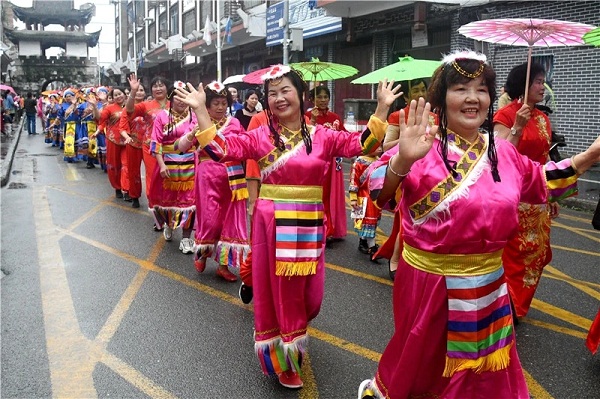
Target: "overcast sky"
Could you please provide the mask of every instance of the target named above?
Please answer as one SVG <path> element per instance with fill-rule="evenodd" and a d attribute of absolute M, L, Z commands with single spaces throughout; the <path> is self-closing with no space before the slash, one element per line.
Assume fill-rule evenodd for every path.
<path fill-rule="evenodd" d="M 74 0 L 74 6 L 77 10 L 82 4 L 89 3 L 95 4 L 96 8 L 96 14 L 85 28 L 86 32 L 95 32 L 102 29 L 98 46 L 89 49 L 89 56 L 99 58 L 99 65 L 106 66 L 115 61 L 115 40 L 114 17 L 114 6 L 108 2 L 111 0 Z M 32 7 L 32 0 L 10 0 L 15 5 L 25 7 Z M 62 30 L 62 27 L 54 26 L 47 26 L 46 30 Z M 59 50 L 50 49 L 46 55 L 56 55 Z M 21 29 L 25 28 L 24 24 L 19 21 L 14 24 Z M 63 0 L 55 0 L 58 7 Z"/>

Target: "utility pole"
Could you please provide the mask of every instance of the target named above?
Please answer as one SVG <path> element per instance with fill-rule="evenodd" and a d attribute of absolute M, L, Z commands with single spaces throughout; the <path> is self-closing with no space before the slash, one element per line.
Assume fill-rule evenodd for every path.
<path fill-rule="evenodd" d="M 220 30 L 221 28 L 221 24 L 220 19 L 221 21 L 220 8 L 219 1 L 217 0 L 216 3 L 216 20 L 217 28 L 216 26 L 217 36 L 216 40 L 217 58 L 217 82 L 221 82 L 222 75 L 221 66 L 221 34 Z"/>
<path fill-rule="evenodd" d="M 289 61 L 289 41 L 290 43 L 289 36 L 289 0 L 284 0 L 283 21 L 283 34 L 284 32 L 283 39 L 283 60 L 282 65 L 288 65 Z"/>

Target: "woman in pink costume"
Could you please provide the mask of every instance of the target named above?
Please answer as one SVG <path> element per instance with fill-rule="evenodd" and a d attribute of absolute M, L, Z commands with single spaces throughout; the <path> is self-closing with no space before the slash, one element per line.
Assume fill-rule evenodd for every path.
<path fill-rule="evenodd" d="M 559 163 L 538 164 L 519 154 L 512 144 L 479 131 L 483 123 L 491 131 L 492 104 L 495 98 L 495 73 L 482 54 L 466 51 L 447 55 L 434 74 L 429 91 L 431 106 L 439 116 L 440 127 L 428 125 L 430 105 L 423 100 L 412 101 L 407 122 L 401 112 L 399 145 L 385 153 L 370 175 L 372 197 L 382 206 L 393 197 L 400 184 L 402 194 L 400 206 L 404 245 L 397 272 L 393 295 L 395 328 L 393 335 L 382 356 L 374 379 L 364 381 L 359 388 L 359 398 L 530 398 L 517 353 L 510 306 L 501 260 L 503 248 L 518 229 L 518 202 L 540 203 L 549 198 L 554 201 L 576 192 L 576 177 L 600 159 L 600 137 L 584 152 Z"/>
<path fill-rule="evenodd" d="M 544 267 L 552 260 L 552 251 L 550 245 L 551 218 L 558 216 L 558 204 L 545 202 L 540 204 L 519 203 L 519 231 L 507 244 L 503 253 L 502 260 L 514 313 L 517 318 L 526 316 L 541 277 Z M 526 105 L 522 100 L 525 90 L 527 70 L 527 63 L 516 66 L 510 72 L 505 86 L 510 97 L 516 99 L 494 114 L 494 129 L 499 137 L 507 140 L 517 148 L 518 152 L 532 160 L 542 164 L 548 162 L 552 133 L 549 118 L 541 111 L 535 108 L 535 104 L 543 100 L 545 91 L 545 71 L 542 65 L 534 63 L 530 66 L 530 85 Z"/>
<path fill-rule="evenodd" d="M 303 357 L 307 349 L 307 324 L 319 313 L 324 291 L 324 238 L 322 188 L 325 183 L 325 171 L 334 156 L 350 157 L 376 151 L 385 133 L 386 125 L 385 120 L 389 107 L 398 96 L 387 81 L 378 86 L 378 107 L 364 132 L 348 133 L 329 129 L 321 125 L 307 127 L 303 114 L 303 96 L 306 91 L 306 82 L 289 66 L 275 65 L 263 76 L 268 102 L 269 124 L 239 135 L 225 136 L 218 132 L 206 108 L 205 92 L 200 85 L 198 92 L 188 84 L 191 94 L 178 89 L 176 94 L 190 105 L 198 117 L 198 127 L 194 133 L 201 147 L 215 159 L 224 162 L 232 160 L 256 159 L 261 170 L 262 182 L 259 197 L 255 204 L 252 223 L 252 254 L 255 324 L 255 348 L 263 373 L 270 375 L 276 374 L 283 386 L 294 389 L 301 388 L 303 384 L 299 373 Z M 280 122 L 274 125 L 273 116 Z"/>
<path fill-rule="evenodd" d="M 325 209 L 326 223 L 326 237 L 328 244 L 337 239 L 342 239 L 346 237 L 347 233 L 347 218 L 346 211 L 344 174 L 341 163 L 343 158 L 335 156 L 326 172 L 325 184 L 323 188 L 323 201 Z M 315 105 L 312 110 L 305 113 L 305 117 L 310 118 L 312 125 L 320 124 L 330 129 L 341 131 L 347 131 L 340 117 L 335 113 L 329 110 L 330 92 L 328 86 L 318 86 L 310 91 L 310 95 L 312 100 Z"/>
<path fill-rule="evenodd" d="M 150 192 L 152 184 L 152 177 L 157 167 L 157 162 L 150 150 L 150 144 L 152 136 L 155 118 L 157 114 L 168 107 L 167 92 L 171 85 L 170 81 L 160 76 L 156 76 L 151 80 L 150 85 L 152 95 L 152 99 L 136 104 L 135 97 L 130 95 L 127 100 L 125 106 L 127 120 L 121 120 L 121 130 L 128 130 L 128 122 L 137 117 L 143 117 L 145 126 L 142 147 L 142 154 L 145 170 L 146 195 L 149 202 L 149 209 L 153 210 L 153 205 L 150 199 Z M 130 86 L 130 93 L 136 93 L 140 83 L 135 74 L 131 74 L 128 79 Z M 162 226 L 153 225 L 154 231 L 162 231 Z"/>
<path fill-rule="evenodd" d="M 227 162 L 223 164 L 212 160 L 205 151 L 199 150 L 196 172 L 196 203 L 195 262 L 196 270 L 201 273 L 205 268 L 207 258 L 213 256 L 218 263 L 217 275 L 226 281 L 234 283 L 238 277 L 230 271 L 229 266 L 238 269 L 248 255 L 250 247 L 248 242 L 246 204 L 248 192 L 241 162 Z M 205 87 L 207 109 L 211 120 L 218 132 L 227 136 L 240 134 L 243 130 L 238 119 L 229 116 L 227 112 L 232 100 L 230 92 L 220 83 L 215 81 Z M 180 140 L 177 147 L 185 151 L 191 145 L 192 141 Z"/>
<path fill-rule="evenodd" d="M 175 97 L 171 97 L 170 107 L 159 112 L 155 118 L 150 149 L 151 153 L 156 157 L 157 164 L 152 177 L 153 184 L 150 188 L 149 202 L 153 205 L 152 211 L 155 219 L 155 225 L 164 227 L 163 234 L 166 241 L 172 241 L 173 230 L 181 227 L 183 231 L 179 247 L 183 254 L 193 253 L 193 241 L 190 237 L 194 226 L 196 208 L 194 187 L 195 169 L 195 147 L 191 147 L 186 150 L 176 148 L 175 143 L 180 137 L 184 136 L 194 128 L 197 123 L 195 114 L 191 112 L 187 105 Z M 175 82 L 175 86 L 185 87 L 182 82 Z"/>

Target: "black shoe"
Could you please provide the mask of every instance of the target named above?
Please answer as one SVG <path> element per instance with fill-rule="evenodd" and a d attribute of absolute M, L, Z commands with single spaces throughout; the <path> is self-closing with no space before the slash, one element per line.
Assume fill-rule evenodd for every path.
<path fill-rule="evenodd" d="M 162 232 L 163 230 L 163 228 L 161 227 L 156 226 L 156 224 L 154 224 L 153 227 L 153 231 L 158 232 Z"/>
<path fill-rule="evenodd" d="M 240 298 L 244 304 L 248 304 L 252 301 L 253 297 L 253 288 L 250 286 L 246 285 L 242 282 L 239 289 L 239 293 L 238 293 Z"/>
<path fill-rule="evenodd" d="M 366 240 L 362 239 L 359 239 L 359 243 L 358 250 L 363 253 L 368 254 L 369 252 L 369 248 Z"/>
<path fill-rule="evenodd" d="M 128 193 L 125 193 L 123 196 L 123 200 L 126 202 L 132 202 L 133 199 L 130 197 Z"/>
<path fill-rule="evenodd" d="M 391 270 L 391 260 L 388 260 L 388 266 L 389 276 L 392 281 L 396 280 L 395 279 L 396 270 Z"/>
<path fill-rule="evenodd" d="M 140 208 L 140 206 L 139 199 L 137 198 L 133 198 L 132 201 L 132 208 Z"/>
<path fill-rule="evenodd" d="M 95 168 L 95 165 L 92 163 L 87 163 L 86 167 L 87 169 L 91 169 Z"/>
<path fill-rule="evenodd" d="M 327 237 L 326 240 L 326 248 L 330 248 L 329 249 L 333 248 L 333 241 L 334 241 L 333 237 Z"/>
<path fill-rule="evenodd" d="M 121 190 L 116 188 L 115 193 L 116 198 L 120 198 L 119 199 L 123 198 L 123 194 Z"/>

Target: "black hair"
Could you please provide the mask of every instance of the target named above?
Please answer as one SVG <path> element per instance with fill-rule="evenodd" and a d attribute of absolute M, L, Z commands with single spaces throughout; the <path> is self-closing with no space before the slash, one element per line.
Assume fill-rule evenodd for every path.
<path fill-rule="evenodd" d="M 310 154 L 312 150 L 312 140 L 305 120 L 303 111 L 304 109 L 304 95 L 308 90 L 308 86 L 302 77 L 293 68 L 291 71 L 283 75 L 283 77 L 287 77 L 291 81 L 292 85 L 296 88 L 299 100 L 299 116 L 301 123 L 301 134 L 306 147 L 307 154 Z M 282 151 L 285 149 L 284 143 L 282 142 L 278 131 L 274 126 L 273 115 L 268 104 L 268 101 L 265 101 L 266 105 L 265 109 L 267 113 L 269 128 L 274 137 L 274 145 Z M 271 80 L 267 80 L 264 84 L 264 92 L 268 94 Z"/>
<path fill-rule="evenodd" d="M 151 81 L 149 86 L 150 90 L 155 84 L 159 83 L 163 83 L 167 88 L 172 87 L 172 82 L 169 80 L 161 76 L 155 76 Z"/>
<path fill-rule="evenodd" d="M 310 91 L 310 97 L 314 102 L 315 97 L 323 92 L 325 92 L 328 97 L 331 98 L 331 94 L 329 89 L 328 87 L 323 85 L 318 85 L 320 86 L 317 86 L 311 90 Z"/>
<path fill-rule="evenodd" d="M 167 86 L 167 97 L 169 105 L 168 108 L 168 116 L 167 135 L 171 134 L 175 125 L 173 117 L 173 103 L 175 87 L 172 85 Z M 192 113 L 189 107 L 188 108 L 189 120 L 192 121 Z M 166 84 L 169 81 L 161 80 L 162 83 Z M 151 83 L 153 84 L 157 82 Z"/>
<path fill-rule="evenodd" d="M 505 90 L 512 99 L 518 98 L 524 95 L 526 82 L 527 70 L 527 62 L 514 67 L 510 72 L 509 72 L 505 86 Z M 544 67 L 538 63 L 532 63 L 530 67 L 529 80 L 529 86 L 531 86 L 534 82 L 535 77 L 541 74 L 545 75 L 546 72 Z M 528 102 L 526 98 L 524 102 Z"/>
<path fill-rule="evenodd" d="M 443 159 L 447 169 L 452 173 L 454 177 L 458 176 L 455 168 L 456 164 L 449 161 L 447 155 L 448 151 L 446 97 L 447 91 L 450 86 L 455 84 L 468 83 L 472 78 L 465 76 L 457 71 L 457 69 L 450 64 L 444 64 L 437 68 L 433 75 L 432 82 L 428 91 L 428 99 L 431 105 L 432 110 L 438 114 L 439 120 L 439 129 L 441 136 L 441 144 L 437 149 Z M 490 65 L 484 63 L 481 74 L 488 89 L 488 93 L 490 98 L 490 106 L 488 112 L 488 116 L 484 124 L 484 129 L 487 130 L 489 138 L 488 149 L 488 155 L 490 160 L 493 178 L 496 183 L 501 181 L 498 169 L 498 160 L 495 146 L 493 128 L 493 104 L 496 99 L 496 73 Z M 456 62 L 461 69 L 466 72 L 472 74 L 478 71 L 482 64 L 481 61 L 470 59 L 457 59 Z"/>

